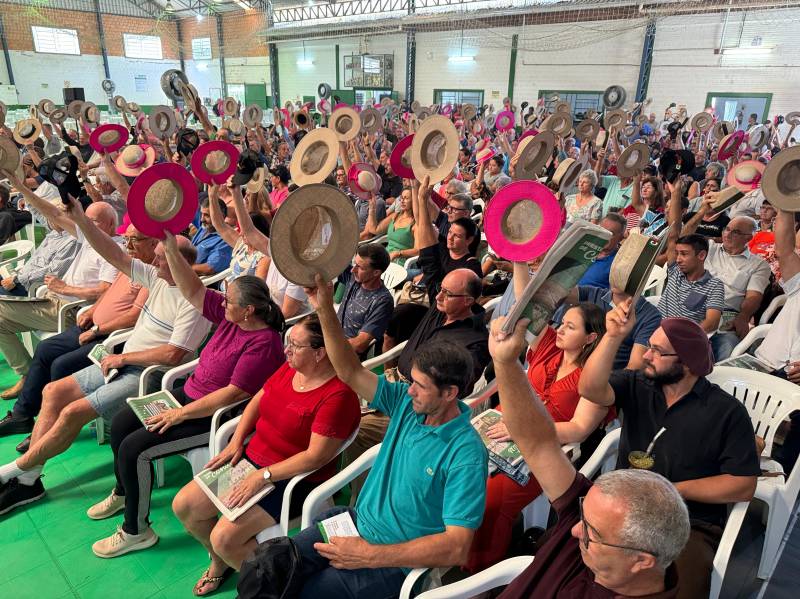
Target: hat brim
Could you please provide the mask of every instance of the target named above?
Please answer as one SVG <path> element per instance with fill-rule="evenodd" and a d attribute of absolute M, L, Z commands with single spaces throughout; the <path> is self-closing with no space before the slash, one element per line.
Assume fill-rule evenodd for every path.
<path fill-rule="evenodd" d="M 617 173 L 620 177 L 631 178 L 643 171 L 645 167 L 649 164 L 650 154 L 650 148 L 647 144 L 640 142 L 636 142 L 627 147 L 622 153 L 616 163 Z M 635 161 L 629 166 L 630 159 L 635 157 Z"/>
<path fill-rule="evenodd" d="M 202 143 L 192 154 L 191 163 L 192 173 L 202 182 L 209 185 L 225 183 L 236 171 L 240 152 L 234 145 L 226 141 L 218 140 Z M 205 161 L 209 154 L 215 151 L 220 151 L 228 155 L 229 163 L 224 171 L 215 174 L 208 171 L 205 165 Z"/>
<path fill-rule="evenodd" d="M 575 134 L 578 139 L 582 141 L 594 142 L 595 141 L 600 130 L 600 126 L 599 122 L 593 119 L 589 119 L 587 118 L 580 122 L 575 129 L 576 133 Z"/>
<path fill-rule="evenodd" d="M 128 142 L 129 136 L 129 132 L 124 126 L 117 124 L 104 124 L 93 130 L 90 136 L 89 143 L 94 150 L 99 153 L 109 153 L 120 149 Z M 119 134 L 117 140 L 111 144 L 103 145 L 100 136 L 109 131 L 115 131 Z"/>
<path fill-rule="evenodd" d="M 135 167 L 131 167 L 125 164 L 120 153 L 115 162 L 115 167 L 119 173 L 125 176 L 134 177 L 139 175 L 155 163 L 156 157 L 156 151 L 152 146 L 146 145 L 140 145 L 145 153 L 145 161 L 140 165 Z"/>
<path fill-rule="evenodd" d="M 726 160 L 735 155 L 745 138 L 745 132 L 741 130 L 738 130 L 722 138 L 718 152 L 718 158 L 721 160 Z"/>
<path fill-rule="evenodd" d="M 726 182 L 728 186 L 733 186 L 746 193 L 758 188 L 760 186 L 766 167 L 763 163 L 753 160 L 740 162 L 736 164 L 731 168 L 726 176 Z M 742 168 L 753 168 L 758 172 L 758 176 L 752 181 L 745 181 L 738 179 L 737 174 Z"/>
<path fill-rule="evenodd" d="M 399 141 L 395 146 L 390 157 L 390 164 L 393 172 L 400 177 L 406 179 L 415 179 L 414 170 L 403 162 L 403 157 L 410 149 L 413 142 L 414 134 L 410 134 Z M 410 166 L 410 154 L 408 162 Z"/>
<path fill-rule="evenodd" d="M 267 168 L 263 166 L 258 168 L 251 178 L 246 184 L 246 191 L 249 193 L 257 193 L 263 189 L 265 185 L 267 173 Z"/>
<path fill-rule="evenodd" d="M 20 133 L 20 127 L 16 125 L 13 133 L 14 138 L 20 145 L 27 145 L 31 140 L 35 140 L 40 137 L 42 130 L 42 123 L 37 119 L 25 119 L 19 122 L 19 124 L 29 122 L 33 127 L 33 132 L 28 136 L 22 136 Z"/>
<path fill-rule="evenodd" d="M 545 253 L 555 243 L 561 228 L 561 211 L 556 196 L 545 186 L 537 181 L 515 181 L 504 187 L 496 193 L 487 207 L 484 216 L 484 228 L 487 242 L 498 256 L 512 261 L 527 262 Z M 530 201 L 536 206 L 539 218 L 537 223 L 531 222 L 522 223 L 523 227 L 531 227 L 529 238 L 520 242 L 508 237 L 504 231 L 509 230 L 508 219 L 512 208 L 522 201 Z"/>
<path fill-rule="evenodd" d="M 177 120 L 173 111 L 168 107 L 162 107 L 155 107 L 148 118 L 148 124 L 152 133 L 161 139 L 170 137 L 177 131 L 178 127 Z M 167 119 L 167 127 L 162 129 L 158 125 L 159 115 L 165 115 Z"/>
<path fill-rule="evenodd" d="M 352 108 L 345 105 L 336 108 L 332 114 L 328 121 L 328 126 L 336 135 L 339 141 L 349 141 L 357 137 L 361 129 L 361 119 L 359 114 Z M 352 123 L 346 131 L 339 131 L 337 128 L 339 121 L 349 117 Z"/>
<path fill-rule="evenodd" d="M 185 229 L 192 221 L 197 211 L 198 205 L 198 191 L 194 180 L 190 173 L 182 166 L 177 164 L 165 162 L 150 167 L 140 174 L 133 182 L 128 193 L 127 208 L 132 224 L 140 231 L 147 236 L 159 239 L 165 239 L 164 231 L 169 231 L 176 235 Z M 152 218 L 146 209 L 145 202 L 147 193 L 152 185 L 161 179 L 169 179 L 180 187 L 182 194 L 182 201 L 178 212 L 170 219 L 163 221 Z"/>
<path fill-rule="evenodd" d="M 347 173 L 350 191 L 360 199 L 365 200 L 373 193 L 377 194 L 379 192 L 382 182 L 374 167 L 368 163 L 353 163 Z M 358 182 L 358 175 L 362 172 L 371 172 L 377 183 L 377 189 L 372 191 L 361 188 Z"/>
<path fill-rule="evenodd" d="M 412 168 L 416 178 L 421 182 L 427 175 L 430 179 L 430 184 L 438 183 L 452 172 L 457 163 L 460 146 L 458 132 L 453 123 L 445 117 L 434 114 L 423 121 L 413 138 L 410 157 Z M 444 144 L 445 154 L 438 165 L 428 165 L 424 157 L 428 146 L 432 139 L 436 135 L 444 137 Z"/>
<path fill-rule="evenodd" d="M 515 124 L 515 118 L 514 113 L 509 110 L 504 110 L 498 114 L 495 118 L 494 123 L 495 128 L 499 131 L 507 131 L 513 128 Z"/>
<path fill-rule="evenodd" d="M 360 113 L 361 123 L 361 130 L 368 133 L 374 133 L 381 130 L 383 128 L 384 122 L 383 116 L 377 109 L 370 107 Z"/>
<path fill-rule="evenodd" d="M 316 128 L 303 137 L 297 146 L 291 160 L 289 167 L 291 177 L 296 185 L 301 186 L 323 182 L 330 174 L 337 164 L 339 153 L 338 139 L 336 134 L 333 130 L 326 128 Z M 328 153 L 327 157 L 319 170 L 312 172 L 303 171 L 303 161 L 307 152 L 313 147 L 323 143 L 327 147 Z"/>
<path fill-rule="evenodd" d="M 0 164 L 0 169 L 10 172 L 15 172 L 21 163 L 21 155 L 19 150 L 12 140 L 6 137 L 0 137 L 0 146 L 3 150 L 4 159 Z"/>
<path fill-rule="evenodd" d="M 518 153 L 520 157 L 517 161 L 514 171 L 514 178 L 517 180 L 537 180 L 541 170 L 546 162 L 552 155 L 553 148 L 555 145 L 555 135 L 550 131 L 541 131 L 535 136 L 526 138 L 518 147 Z"/>
<path fill-rule="evenodd" d="M 359 238 L 358 219 L 353 203 L 344 193 L 329 185 L 317 183 L 304 186 L 289 194 L 276 213 L 271 224 L 271 237 L 270 250 L 273 262 L 280 273 L 292 283 L 306 287 L 315 286 L 315 275 L 320 274 L 325 281 L 332 280 L 348 267 L 356 250 Z M 309 208 L 320 208 L 330 220 L 330 242 L 321 254 L 311 259 L 304 258 L 303 253 L 306 248 L 295 247 L 294 225 Z"/>
<path fill-rule="evenodd" d="M 800 172 L 800 146 L 794 146 L 782 150 L 770 160 L 765 169 L 761 181 L 761 187 L 765 197 L 771 205 L 783 210 L 794 212 L 800 212 L 800 189 L 795 188 L 787 189 L 781 179 L 787 167 L 797 171 L 793 177 L 794 185 L 797 185 L 797 172 Z"/>

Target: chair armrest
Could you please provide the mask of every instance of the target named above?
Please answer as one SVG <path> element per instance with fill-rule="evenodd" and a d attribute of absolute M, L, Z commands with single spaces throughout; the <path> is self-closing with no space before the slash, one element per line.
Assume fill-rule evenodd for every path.
<path fill-rule="evenodd" d="M 534 556 L 518 556 L 501 561 L 489 568 L 467 578 L 417 595 L 417 599 L 454 599 L 472 597 L 497 587 L 507 585 L 524 571 L 534 561 Z M 401 589 L 400 598 L 404 599 L 409 598 L 415 582 L 429 569 L 417 568 L 408 574 Z"/>
<path fill-rule="evenodd" d="M 215 451 L 215 441 L 217 434 L 221 427 L 220 422 L 223 415 L 237 406 L 243 403 L 250 401 L 251 397 L 249 397 L 217 409 L 213 415 L 210 427 L 209 444 L 209 454 L 212 456 L 217 454 L 219 450 Z M 238 423 L 241 416 L 231 419 Z"/>
<path fill-rule="evenodd" d="M 147 395 L 148 384 L 150 377 L 154 375 L 158 372 L 168 372 L 171 366 L 163 365 L 152 365 L 145 368 L 140 375 L 139 382 L 139 396 Z"/>
<path fill-rule="evenodd" d="M 58 332 L 61 333 L 66 329 L 66 323 L 69 313 L 74 310 L 77 315 L 77 310 L 91 304 L 86 300 L 77 300 L 62 305 L 59 310 L 58 321 Z"/>
<path fill-rule="evenodd" d="M 473 416 L 476 416 L 487 409 L 491 396 L 497 392 L 497 381 L 495 378 L 486 386 L 464 399 L 467 406 L 471 409 Z"/>
<path fill-rule="evenodd" d="M 129 329 L 121 329 L 121 330 L 112 332 L 103 343 L 108 352 L 113 352 L 115 347 L 126 342 L 133 335 L 133 328 Z"/>
<path fill-rule="evenodd" d="M 730 357 L 737 357 L 745 354 L 756 341 L 765 337 L 772 326 L 772 322 L 765 324 L 760 324 L 752 328 L 747 334 L 735 347 L 731 353 Z"/>
<path fill-rule="evenodd" d="M 40 286 L 36 288 L 35 292 L 33 297 L 40 298 L 44 298 L 46 295 L 48 289 L 46 285 L 40 285 Z"/>
<path fill-rule="evenodd" d="M 210 447 L 210 457 L 216 457 L 228 443 L 234 432 L 242 416 L 238 416 L 226 422 L 216 430 L 214 435 L 211 436 L 211 443 L 213 443 L 213 447 Z"/>
<path fill-rule="evenodd" d="M 201 280 L 204 286 L 208 287 L 225 279 L 231 274 L 231 268 L 229 267 L 220 272 L 210 276 L 202 277 Z"/>
<path fill-rule="evenodd" d="M 580 470 L 581 474 L 590 479 L 598 472 L 607 459 L 614 455 L 618 449 L 621 432 L 621 427 L 607 433 L 603 438 L 594 452 L 589 458 Z"/>
<path fill-rule="evenodd" d="M 749 502 L 739 502 L 734 504 L 730 512 L 721 538 L 715 554 L 713 562 L 711 587 L 712 589 L 711 597 L 715 597 L 719 595 L 733 548 L 749 506 Z"/>
<path fill-rule="evenodd" d="M 384 364 L 393 359 L 399 356 L 406 345 L 408 341 L 404 341 L 386 352 L 362 362 L 362 366 L 368 370 L 370 370 Z"/>
<path fill-rule="evenodd" d="M 369 449 L 343 470 L 315 488 L 306 498 L 303 505 L 301 530 L 309 527 L 315 515 L 319 513 L 325 501 L 350 482 L 372 466 L 380 450 L 381 443 Z"/>
<path fill-rule="evenodd" d="M 175 385 L 175 381 L 183 376 L 192 373 L 199 362 L 199 358 L 195 358 L 194 360 L 172 368 L 165 373 L 162 382 L 161 388 L 164 390 L 169 390 L 173 389 Z"/>
<path fill-rule="evenodd" d="M 314 311 L 309 311 L 304 313 L 297 315 L 285 320 L 285 328 L 287 329 L 292 326 L 296 324 L 298 321 L 307 316 L 314 313 Z"/>

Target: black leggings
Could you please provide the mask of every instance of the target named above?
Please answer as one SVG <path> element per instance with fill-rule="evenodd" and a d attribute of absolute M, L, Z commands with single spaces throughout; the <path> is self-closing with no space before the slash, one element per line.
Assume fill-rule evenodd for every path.
<path fill-rule="evenodd" d="M 114 465 L 116 480 L 115 494 L 125 497 L 125 504 L 123 530 L 129 534 L 139 534 L 149 526 L 149 516 L 151 493 L 154 478 L 152 461 L 199 447 L 208 446 L 211 420 L 211 416 L 202 418 L 188 420 L 161 433 L 147 431 L 130 407 L 126 406 L 113 418 L 111 426 L 111 446 L 115 457 Z M 171 391 L 178 402 L 185 406 L 191 400 L 187 398 L 182 387 Z"/>

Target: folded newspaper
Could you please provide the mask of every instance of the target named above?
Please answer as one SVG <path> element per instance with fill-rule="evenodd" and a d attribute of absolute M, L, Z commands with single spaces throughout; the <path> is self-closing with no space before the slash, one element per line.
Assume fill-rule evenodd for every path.
<path fill-rule="evenodd" d="M 110 353 L 103 343 L 98 343 L 90 352 L 88 356 L 92 362 L 102 369 L 101 361 L 107 356 L 112 354 Z M 118 369 L 114 368 L 109 370 L 104 376 L 104 380 L 107 385 L 119 372 Z"/>
<path fill-rule="evenodd" d="M 145 421 L 151 417 L 171 409 L 176 409 L 182 406 L 169 391 L 161 390 L 145 396 L 128 398 L 125 400 L 142 423 L 146 425 Z"/>
<path fill-rule="evenodd" d="M 657 258 L 663 252 L 666 242 L 667 236 L 663 234 L 660 238 L 647 236 L 633 230 L 621 245 L 613 261 L 609 275 L 609 281 L 610 287 L 638 300 L 649 279 Z"/>
<path fill-rule="evenodd" d="M 502 421 L 502 413 L 493 409 L 489 409 L 474 417 L 471 422 L 487 449 L 490 460 L 494 466 L 522 485 L 526 485 L 530 475 L 528 467 L 523 458 L 517 445 L 512 441 L 497 441 L 488 437 L 488 430 L 494 425 Z"/>
<path fill-rule="evenodd" d="M 742 354 L 742 355 L 725 359 L 715 364 L 715 366 L 724 366 L 740 368 L 752 370 L 760 372 L 771 373 L 775 370 L 772 366 L 754 356 L 747 354 Z"/>
<path fill-rule="evenodd" d="M 205 469 L 194 476 L 194 480 L 225 517 L 230 521 L 234 521 L 274 489 L 274 485 L 270 483 L 251 497 L 241 506 L 232 509 L 225 503 L 236 485 L 257 469 L 245 459 L 241 459 L 234 467 L 229 463 L 215 470 Z"/>
<path fill-rule="evenodd" d="M 510 311 L 503 328 L 504 333 L 511 333 L 516 323 L 520 318 L 525 317 L 531 320 L 528 329 L 533 335 L 538 335 L 549 322 L 557 306 L 577 284 L 596 257 L 606 245 L 612 234 L 606 229 L 579 219 L 563 231 L 554 244 L 548 251 L 540 266 Z"/>

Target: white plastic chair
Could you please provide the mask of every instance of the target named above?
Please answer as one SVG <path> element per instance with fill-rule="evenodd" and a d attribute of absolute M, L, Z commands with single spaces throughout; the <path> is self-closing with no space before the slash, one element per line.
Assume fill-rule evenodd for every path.
<path fill-rule="evenodd" d="M 206 288 L 221 281 L 226 279 L 230 276 L 232 271 L 230 267 L 229 267 L 213 275 L 206 276 L 201 278 L 202 283 Z"/>
<path fill-rule="evenodd" d="M 783 307 L 786 303 L 788 295 L 784 293 L 784 294 L 774 297 L 768 306 L 762 314 L 759 320 L 758 325 L 764 325 L 773 322 L 779 309 Z"/>
<path fill-rule="evenodd" d="M 664 286 L 667 276 L 667 271 L 662 267 L 655 265 L 652 270 L 642 293 L 643 296 L 652 295 L 662 295 Z"/>
<path fill-rule="evenodd" d="M 763 455 L 771 456 L 775 434 L 780 424 L 795 410 L 800 410 L 800 388 L 795 384 L 768 374 L 740 368 L 717 366 L 707 378 L 735 397 L 745 405 L 749 412 L 755 433 L 763 438 L 766 444 Z M 784 481 L 782 477 L 760 477 L 756 489 L 755 498 L 767 503 L 768 511 L 765 539 L 757 575 L 760 579 L 766 579 L 774 568 L 778 549 L 789 522 L 800 488 L 800 469 L 796 466 Z"/>
<path fill-rule="evenodd" d="M 718 599 L 732 550 L 749 505 L 747 502 L 739 502 L 732 506 L 716 553 L 714 558 L 709 599 Z M 617 457 L 621 428 L 619 428 L 607 433 L 593 454 L 579 471 L 588 478 L 592 478 L 600 471 L 604 473 L 614 469 Z"/>
<path fill-rule="evenodd" d="M 643 296 L 645 300 L 657 308 L 661 298 L 661 295 L 646 295 L 648 296 Z"/>
<path fill-rule="evenodd" d="M 417 265 L 419 258 L 419 256 L 412 256 L 405 261 L 404 266 L 405 267 L 407 271 L 409 271 L 413 268 L 418 268 Z"/>
<path fill-rule="evenodd" d="M 382 273 L 381 278 L 385 286 L 391 291 L 392 291 L 399 285 L 405 281 L 407 277 L 407 271 L 405 267 L 397 263 L 391 262 L 388 267 L 387 270 Z"/>
<path fill-rule="evenodd" d="M 14 256 L 0 260 L 0 268 L 4 273 L 8 271 L 10 265 L 14 265 L 18 268 L 28 259 L 34 248 L 34 242 L 31 240 L 17 240 L 0 245 L 0 255 L 10 252 L 15 252 Z"/>
<path fill-rule="evenodd" d="M 750 352 L 750 350 L 756 341 L 764 339 L 773 325 L 770 323 L 768 324 L 761 324 L 751 329 L 748 333 L 736 346 L 731 353 L 730 357 L 737 357 Z"/>
<path fill-rule="evenodd" d="M 479 594 L 501 586 L 508 585 L 528 567 L 533 563 L 534 556 L 517 556 L 502 561 L 465 579 L 444 586 L 429 590 L 417 595 L 415 599 L 469 599 Z M 411 589 L 404 586 L 404 591 L 400 594 L 401 599 L 409 598 Z"/>

